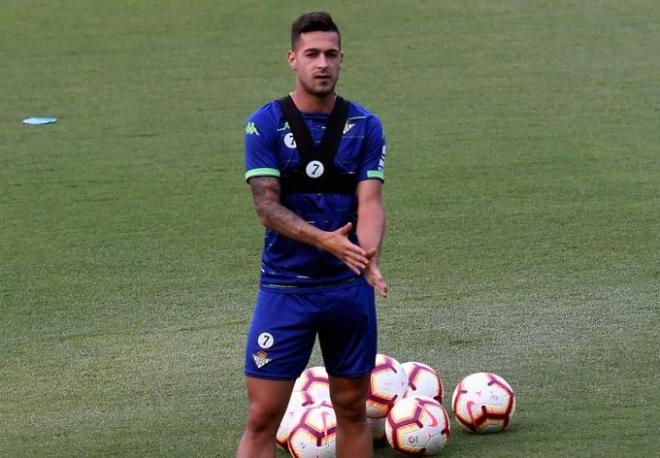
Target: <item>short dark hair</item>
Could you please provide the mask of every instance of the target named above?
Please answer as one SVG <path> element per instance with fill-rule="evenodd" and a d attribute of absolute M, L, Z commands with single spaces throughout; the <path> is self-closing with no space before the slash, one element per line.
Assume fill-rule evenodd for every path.
<path fill-rule="evenodd" d="M 324 11 L 314 11 L 303 14 L 292 23 L 291 30 L 291 49 L 293 50 L 298 39 L 302 33 L 318 31 L 329 32 L 333 32 L 337 33 L 339 46 L 341 47 L 341 35 L 337 26 L 334 22 L 330 14 Z"/>

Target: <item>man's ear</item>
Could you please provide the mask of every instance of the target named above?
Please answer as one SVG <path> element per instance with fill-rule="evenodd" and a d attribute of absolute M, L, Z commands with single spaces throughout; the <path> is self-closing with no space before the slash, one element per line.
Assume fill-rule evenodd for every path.
<path fill-rule="evenodd" d="M 295 71 L 296 69 L 296 56 L 294 51 L 293 50 L 289 50 L 291 51 L 288 51 L 287 58 L 288 65 Z"/>

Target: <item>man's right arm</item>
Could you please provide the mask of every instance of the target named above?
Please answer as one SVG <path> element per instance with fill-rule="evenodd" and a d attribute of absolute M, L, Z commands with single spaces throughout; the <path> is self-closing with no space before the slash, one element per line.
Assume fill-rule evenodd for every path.
<path fill-rule="evenodd" d="M 261 222 L 264 226 L 286 237 L 318 248 L 329 252 L 341 260 L 353 271 L 357 274 L 361 274 L 369 261 L 364 250 L 359 246 L 351 242 L 348 237 L 352 227 L 351 222 L 333 232 L 323 231 L 305 221 L 295 213 L 283 206 L 280 202 L 280 185 L 278 177 L 250 177 L 249 182 L 252 192 L 255 208 Z"/>

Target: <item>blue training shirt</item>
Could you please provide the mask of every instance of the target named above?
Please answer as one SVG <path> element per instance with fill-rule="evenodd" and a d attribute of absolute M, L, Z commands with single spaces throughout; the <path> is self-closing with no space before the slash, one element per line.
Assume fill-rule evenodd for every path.
<path fill-rule="evenodd" d="M 304 287 L 330 285 L 353 279 L 357 277 L 342 261 L 330 254 L 315 247 L 290 239 L 266 228 L 261 270 L 261 284 L 265 286 Z M 277 101 L 273 101 L 257 109 L 248 119 L 245 129 L 245 142 L 246 180 L 256 176 L 289 177 L 298 169 L 300 161 L 293 135 Z M 380 120 L 360 105 L 350 101 L 348 116 L 335 159 L 334 166 L 339 173 L 345 175 L 356 175 L 358 181 L 370 179 L 384 180 L 385 141 Z M 325 231 L 334 231 L 350 221 L 354 223 L 352 233 L 349 238 L 356 244 L 357 198 L 355 194 L 334 194 L 290 194 L 281 196 L 281 203 L 309 223 Z M 316 147 L 320 144 L 330 115 L 301 113 L 310 131 Z"/>

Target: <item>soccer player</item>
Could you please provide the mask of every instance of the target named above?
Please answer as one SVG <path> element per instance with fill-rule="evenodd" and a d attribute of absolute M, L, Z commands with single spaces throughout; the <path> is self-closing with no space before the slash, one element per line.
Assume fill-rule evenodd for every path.
<path fill-rule="evenodd" d="M 370 375 L 376 355 L 376 319 L 374 290 L 381 296 L 387 296 L 388 287 L 382 277 L 378 262 L 385 220 L 381 196 L 385 150 L 385 141 L 379 119 L 357 103 L 344 100 L 334 93 L 343 58 L 340 33 L 328 12 L 305 13 L 293 22 L 288 63 L 295 75 L 295 90 L 284 98 L 267 103 L 250 116 L 245 128 L 246 179 L 250 185 L 257 214 L 266 231 L 261 267 L 260 286 L 247 342 L 245 369 L 249 408 L 247 424 L 236 454 L 240 458 L 275 457 L 275 435 L 286 408 L 295 380 L 306 367 L 317 335 L 329 378 L 331 399 L 337 418 L 337 455 L 341 457 L 372 457 L 372 440 L 365 413 Z"/>

